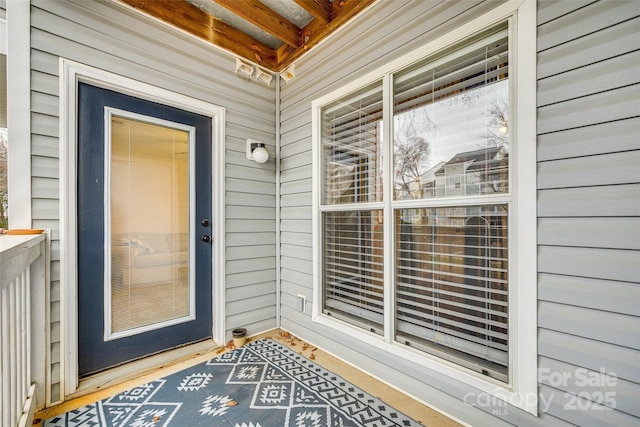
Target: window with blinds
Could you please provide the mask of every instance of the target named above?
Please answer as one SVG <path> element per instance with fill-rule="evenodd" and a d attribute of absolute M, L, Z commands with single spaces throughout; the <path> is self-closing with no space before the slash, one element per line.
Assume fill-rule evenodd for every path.
<path fill-rule="evenodd" d="M 508 380 L 508 248 L 509 160 L 508 108 L 509 104 L 508 43 L 507 27 L 495 28 L 435 57 L 430 57 L 394 75 L 394 196 L 395 200 L 418 199 L 413 209 L 395 209 L 395 336 L 396 340 L 504 381 Z M 439 198 L 458 200 L 459 206 L 432 207 L 430 201 Z M 468 198 L 473 198 L 474 206 L 466 206 Z M 494 196 L 491 201 L 483 202 L 483 196 Z M 496 205 L 496 195 L 501 203 Z"/>
<path fill-rule="evenodd" d="M 348 97 L 339 100 L 322 109 L 322 150 L 323 154 L 322 181 L 322 196 L 323 204 L 355 204 L 382 200 L 382 151 L 380 134 L 382 115 L 382 82 L 377 82 L 360 90 Z"/>
<path fill-rule="evenodd" d="M 323 213 L 323 276 L 324 280 L 323 297 L 323 313 L 377 333 L 382 333 L 383 315 L 383 255 L 382 210 L 373 208 L 364 211 L 361 205 L 382 202 L 382 151 L 381 127 L 382 115 L 382 83 L 378 81 L 350 95 L 324 107 L 322 111 L 322 204 L 333 207 L 331 211 Z"/>
<path fill-rule="evenodd" d="M 322 312 L 405 345 L 503 381 L 509 382 L 509 217 L 512 201 L 511 188 L 509 118 L 510 95 L 508 27 L 506 22 L 389 75 L 384 81 L 390 96 L 383 98 L 383 81 L 377 81 L 320 108 L 321 140 L 320 200 L 322 263 Z M 382 219 L 386 216 L 392 223 L 385 234 Z M 391 155 L 387 169 L 383 165 L 385 151 Z M 394 282 L 384 284 L 385 271 Z M 385 298 L 392 298 L 392 304 L 384 305 Z M 392 325 L 392 331 L 384 331 L 384 325 Z M 385 312 L 385 307 L 393 307 L 393 312 Z M 384 193 L 383 182 L 390 184 Z"/>
<path fill-rule="evenodd" d="M 494 29 L 434 58 L 429 58 L 394 75 L 394 196 L 395 200 L 509 193 L 508 167 L 509 137 L 508 132 L 509 83 L 508 78 L 508 45 L 507 28 Z"/>
<path fill-rule="evenodd" d="M 508 361 L 508 205 L 485 206 L 445 207 L 395 211 L 396 340 L 411 346 L 482 372 L 490 376 L 506 381 Z"/>
<path fill-rule="evenodd" d="M 349 211 L 327 212 L 323 214 L 323 227 L 326 231 L 324 238 L 324 262 L 323 275 L 325 283 L 324 290 L 324 313 L 359 326 L 376 333 L 381 334 L 383 330 L 383 254 L 382 211 L 374 210 L 372 211 Z"/>

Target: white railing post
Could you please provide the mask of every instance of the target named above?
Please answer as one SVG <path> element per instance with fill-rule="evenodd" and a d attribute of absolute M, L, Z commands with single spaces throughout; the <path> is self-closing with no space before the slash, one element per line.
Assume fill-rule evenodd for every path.
<path fill-rule="evenodd" d="M 47 233 L 24 235 L 0 235 L 0 415 L 0 425 L 5 426 L 24 426 L 31 425 L 36 407 L 36 387 L 43 389 L 46 365 L 43 361 L 46 346 L 44 330 L 45 295 L 48 266 Z"/>

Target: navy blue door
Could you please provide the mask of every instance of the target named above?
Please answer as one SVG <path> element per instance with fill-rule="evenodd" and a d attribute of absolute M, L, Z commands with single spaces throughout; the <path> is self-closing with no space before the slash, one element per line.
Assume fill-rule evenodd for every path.
<path fill-rule="evenodd" d="M 77 227 L 78 283 L 78 349 L 79 375 L 83 377 L 116 365 L 212 336 L 211 155 L 212 135 L 211 118 L 179 109 L 86 84 L 80 83 L 78 89 Z"/>

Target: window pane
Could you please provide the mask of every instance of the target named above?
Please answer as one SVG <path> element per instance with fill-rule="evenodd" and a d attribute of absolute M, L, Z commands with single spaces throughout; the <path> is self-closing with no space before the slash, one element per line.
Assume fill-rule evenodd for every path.
<path fill-rule="evenodd" d="M 324 287 L 323 312 L 382 335 L 383 312 L 383 215 L 381 210 L 371 211 L 325 212 L 323 216 L 323 275 Z"/>
<path fill-rule="evenodd" d="M 399 210 L 395 210 L 396 250 L 396 340 L 505 381 L 507 380 L 508 353 L 508 285 L 507 205 L 496 205 Z"/>
<path fill-rule="evenodd" d="M 111 329 L 114 334 L 183 317 L 190 315 L 189 249 L 188 244 L 189 220 L 189 132 L 134 120 L 124 117 L 113 116 L 110 165 L 111 275 Z"/>
<path fill-rule="evenodd" d="M 394 196 L 396 200 L 508 193 L 509 123 L 508 40 L 506 28 L 497 28 L 438 56 L 430 58 L 394 76 Z"/>
<path fill-rule="evenodd" d="M 329 105 L 322 109 L 322 204 L 340 204 L 382 201 L 382 133 L 382 84 L 378 82 L 364 88 L 359 91 Z"/>

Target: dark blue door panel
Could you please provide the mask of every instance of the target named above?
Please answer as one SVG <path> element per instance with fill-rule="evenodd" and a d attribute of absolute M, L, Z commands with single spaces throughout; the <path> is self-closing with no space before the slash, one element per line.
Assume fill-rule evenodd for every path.
<path fill-rule="evenodd" d="M 211 118 L 186 111 L 86 84 L 80 82 L 78 90 L 77 225 L 78 270 L 78 347 L 79 372 L 82 377 L 128 361 L 212 336 L 212 298 L 211 243 L 195 239 L 196 319 L 167 327 L 109 341 L 104 342 L 104 259 L 105 242 L 104 205 L 105 173 L 104 108 L 109 107 L 196 127 L 195 159 L 196 167 L 195 235 L 211 234 L 211 146 L 212 142 Z M 210 220 L 206 226 L 200 221 L 205 218 Z"/>

